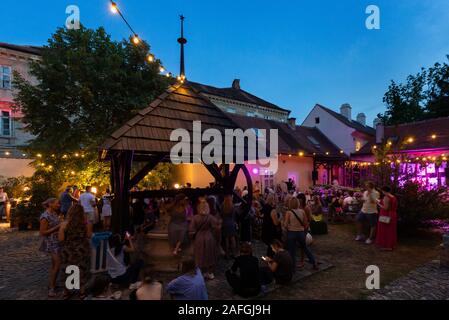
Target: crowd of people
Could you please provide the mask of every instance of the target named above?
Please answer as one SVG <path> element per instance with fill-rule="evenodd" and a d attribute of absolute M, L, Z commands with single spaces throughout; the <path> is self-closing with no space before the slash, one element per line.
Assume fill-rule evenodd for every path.
<path fill-rule="evenodd" d="M 356 196 L 352 191 L 344 192 L 334 189 L 318 192 L 312 189 L 299 193 L 292 180 L 286 187 L 266 188 L 262 191 L 256 184 L 253 189 L 253 202 L 249 203 L 248 188 L 236 188 L 233 195 L 198 195 L 189 198 L 183 192 L 169 198 L 133 199 L 130 203 L 130 225 L 123 239 L 120 234 L 111 234 L 108 240 L 107 261 L 107 277 L 96 277 L 88 289 L 91 250 L 90 241 L 94 227 L 100 222 L 104 230 L 109 230 L 110 224 L 112 195 L 108 189 L 98 202 L 90 187 L 86 187 L 82 194 L 77 187 L 69 187 L 61 194 L 60 199 L 52 198 L 43 203 L 45 210 L 41 217 L 40 232 L 43 238 L 41 249 L 51 255 L 51 265 L 49 275 L 49 297 L 56 296 L 56 282 L 61 266 L 78 265 L 81 274 L 79 296 L 83 300 L 89 292 L 94 299 L 111 298 L 107 293 L 110 286 L 127 287 L 131 290 L 130 299 L 161 299 L 165 292 L 175 299 L 208 299 L 206 281 L 214 280 L 219 259 L 233 259 L 232 267 L 224 273 L 228 283 L 235 293 L 245 297 L 257 296 L 269 283 L 288 285 L 297 269 L 306 267 L 306 262 L 316 271 L 320 265 L 310 247 L 313 240 L 312 235 L 327 234 L 327 221 L 334 221 L 348 213 L 356 213 L 358 235 L 355 240 L 370 244 L 374 242 L 385 250 L 393 250 L 396 244 L 396 215 L 397 201 L 387 186 L 377 192 L 372 183 L 367 183 L 365 193 Z M 140 237 L 154 228 L 163 220 L 167 221 L 168 237 L 172 255 L 182 261 L 180 268 L 182 275 L 164 286 L 154 278 L 151 268 L 146 267 L 142 258 L 142 249 L 139 243 Z M 254 240 L 260 240 L 267 246 L 265 255 L 258 257 L 253 255 Z M 193 256 L 189 256 L 184 250 L 189 246 L 193 246 Z M 368 238 L 363 235 L 365 223 L 370 228 Z M 73 293 L 65 288 L 63 296 L 68 299 Z"/>

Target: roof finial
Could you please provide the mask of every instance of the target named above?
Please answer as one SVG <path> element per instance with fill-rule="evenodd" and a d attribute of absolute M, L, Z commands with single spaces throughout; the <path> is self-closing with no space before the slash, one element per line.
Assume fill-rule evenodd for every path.
<path fill-rule="evenodd" d="M 185 17 L 182 15 L 180 15 L 181 25 L 181 37 L 177 40 L 178 42 L 181 46 L 180 68 L 180 76 L 183 78 L 185 78 L 185 73 L 184 54 L 184 46 L 187 42 L 187 41 L 184 37 L 184 23 Z"/>

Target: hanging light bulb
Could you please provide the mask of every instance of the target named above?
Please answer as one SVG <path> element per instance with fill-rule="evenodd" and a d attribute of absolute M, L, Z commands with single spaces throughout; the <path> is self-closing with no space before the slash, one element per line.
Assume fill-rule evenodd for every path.
<path fill-rule="evenodd" d="M 411 137 L 410 136 L 407 140 L 408 143 L 413 143 L 414 141 L 415 140 Z"/>
<path fill-rule="evenodd" d="M 112 1 L 110 7 L 111 12 L 114 14 L 118 13 L 117 3 L 116 5 L 116 3 Z"/>
<path fill-rule="evenodd" d="M 133 38 L 132 39 L 133 43 L 136 45 L 140 43 L 140 40 L 137 34 L 134 34 Z"/>
<path fill-rule="evenodd" d="M 438 138 L 437 137 L 436 134 L 432 134 L 431 138 L 434 139 Z"/>
<path fill-rule="evenodd" d="M 147 61 L 151 63 L 154 62 L 154 56 L 151 54 L 149 54 L 147 58 Z"/>
<path fill-rule="evenodd" d="M 162 66 L 161 65 L 159 69 L 160 73 L 163 73 L 165 70 L 166 69 Z"/>
<path fill-rule="evenodd" d="M 179 74 L 177 77 L 178 82 L 179 81 L 183 80 L 182 79 L 182 78 Z"/>
<path fill-rule="evenodd" d="M 171 75 L 171 73 L 167 73 L 166 76 L 168 79 Z"/>
<path fill-rule="evenodd" d="M 299 152 L 299 156 L 302 157 L 304 156 L 304 152 Z"/>

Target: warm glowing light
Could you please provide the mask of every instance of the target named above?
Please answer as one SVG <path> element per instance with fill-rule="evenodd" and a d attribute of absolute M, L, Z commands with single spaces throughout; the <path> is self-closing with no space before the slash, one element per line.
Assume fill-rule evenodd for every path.
<path fill-rule="evenodd" d="M 373 149 L 377 149 L 377 146 L 375 145 L 374 144 Z"/>
<path fill-rule="evenodd" d="M 70 173 L 71 175 L 75 175 L 75 171 L 71 171 Z"/>
<path fill-rule="evenodd" d="M 304 152 L 299 152 L 299 156 L 302 157 L 304 156 Z"/>
<path fill-rule="evenodd" d="M 252 171 L 253 174 L 255 175 L 259 174 L 259 169 L 257 168 L 253 168 Z"/>
<path fill-rule="evenodd" d="M 181 81 L 182 79 L 180 75 L 178 75 L 177 78 L 178 81 Z"/>
<path fill-rule="evenodd" d="M 96 187 L 92 187 L 91 190 L 92 193 L 95 194 L 97 193 L 97 188 Z"/>
<path fill-rule="evenodd" d="M 396 162 L 399 164 L 402 162 L 398 159 Z"/>
<path fill-rule="evenodd" d="M 79 157 L 79 153 L 75 153 L 75 157 Z"/>
<path fill-rule="evenodd" d="M 53 167 L 54 166 L 50 165 L 48 167 L 49 170 L 53 169 Z"/>
<path fill-rule="evenodd" d="M 392 144 L 392 142 L 390 140 L 388 143 L 388 146 L 391 146 Z"/>
<path fill-rule="evenodd" d="M 328 155 L 331 153 L 327 152 L 324 154 Z"/>
<path fill-rule="evenodd" d="M 292 157 L 291 153 L 290 155 L 289 153 L 288 157 Z"/>
<path fill-rule="evenodd" d="M 111 12 L 115 14 L 119 12 L 118 11 L 117 4 L 115 2 L 111 2 L 110 8 Z"/>
<path fill-rule="evenodd" d="M 161 66 L 160 66 L 159 70 L 161 74 L 162 73 L 165 71 L 165 68 Z"/>
<path fill-rule="evenodd" d="M 342 150 L 340 150 L 340 154 L 343 154 L 345 152 Z"/>
<path fill-rule="evenodd" d="M 40 154 L 37 154 L 37 157 L 40 158 L 42 157 L 42 154 L 38 153 Z"/>
<path fill-rule="evenodd" d="M 136 45 L 140 43 L 140 40 L 137 34 L 135 34 L 132 39 L 133 43 Z"/>
<path fill-rule="evenodd" d="M 410 137 L 407 139 L 408 144 L 409 143 L 413 143 L 414 142 L 414 138 Z"/>
<path fill-rule="evenodd" d="M 23 191 L 25 191 L 25 192 L 30 190 L 30 188 L 26 186 L 24 188 L 23 186 Z"/>
<path fill-rule="evenodd" d="M 180 187 L 181 186 L 177 183 L 175 183 L 174 186 L 175 189 L 179 189 Z"/>
<path fill-rule="evenodd" d="M 66 159 L 68 157 L 65 153 L 62 157 L 64 159 Z"/>
<path fill-rule="evenodd" d="M 166 76 L 168 79 L 171 75 L 171 73 L 167 73 Z"/>
<path fill-rule="evenodd" d="M 447 157 L 445 157 L 441 158 L 445 161 L 447 161 Z"/>
<path fill-rule="evenodd" d="M 25 157 L 26 155 L 27 154 L 23 153 L 22 156 Z"/>
<path fill-rule="evenodd" d="M 149 54 L 147 58 L 148 62 L 152 63 L 150 62 L 154 62 L 154 56 L 150 54 L 150 56 Z"/>
<path fill-rule="evenodd" d="M 11 155 L 10 154 L 10 152 L 6 151 L 5 154 L 7 156 Z"/>
<path fill-rule="evenodd" d="M 438 138 L 437 137 L 436 134 L 432 134 L 431 138 L 434 139 Z"/>

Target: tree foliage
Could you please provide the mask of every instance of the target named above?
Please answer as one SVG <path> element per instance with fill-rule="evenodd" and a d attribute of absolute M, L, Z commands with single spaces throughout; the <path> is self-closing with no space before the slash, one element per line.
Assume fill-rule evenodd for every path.
<path fill-rule="evenodd" d="M 397 83 L 393 80 L 389 85 L 388 90 L 385 94 L 383 100 L 387 108 L 386 113 L 377 115 L 385 125 L 392 125 L 440 117 L 444 117 L 449 116 L 449 65 L 446 63 L 437 63 L 429 69 L 423 69 L 415 75 L 408 76 L 405 83 Z"/>
<path fill-rule="evenodd" d="M 139 110 L 145 107 L 169 85 L 167 79 L 159 74 L 160 60 L 149 64 L 146 59 L 149 52 L 149 45 L 142 41 L 137 47 L 129 40 L 113 41 L 103 28 L 92 30 L 81 26 L 79 30 L 57 29 L 42 49 L 42 60 L 30 63 L 30 74 L 36 81 L 27 81 L 17 72 L 14 77 L 16 108 L 20 108 L 27 131 L 34 136 L 25 150 L 36 158 L 34 164 L 36 169 L 59 183 L 66 181 L 81 185 L 108 183 L 108 168 L 103 164 L 97 162 L 99 146 L 109 134 L 128 120 Z"/>

